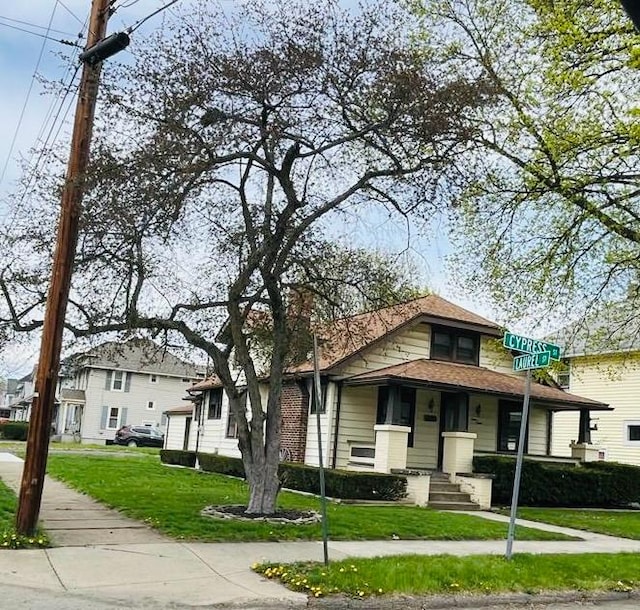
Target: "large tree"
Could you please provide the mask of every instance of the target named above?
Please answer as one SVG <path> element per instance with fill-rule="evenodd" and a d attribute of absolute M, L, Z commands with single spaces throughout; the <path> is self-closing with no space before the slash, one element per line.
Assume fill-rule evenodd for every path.
<path fill-rule="evenodd" d="M 194 12 L 168 20 L 160 31 L 134 48 L 133 63 L 111 73 L 96 130 L 92 167 L 86 181 L 85 207 L 66 327 L 77 337 L 113 332 L 145 331 L 176 337 L 208 354 L 227 394 L 238 425 L 238 440 L 250 489 L 248 512 L 273 513 L 279 485 L 277 474 L 281 420 L 280 399 L 282 379 L 299 335 L 293 330 L 288 317 L 301 288 L 326 298 L 324 311 L 335 315 L 342 294 L 350 307 L 362 304 L 362 294 L 385 274 L 384 265 L 368 264 L 365 256 L 331 244 L 347 234 L 349 218 L 380 206 L 402 215 L 417 207 L 434 212 L 438 205 L 435 196 L 453 159 L 464 150 L 472 114 L 492 96 L 483 78 L 451 77 L 407 42 L 411 15 L 385 1 L 349 13 L 330 0 L 313 3 L 284 0 L 277 2 L 245 2 L 224 13 L 200 2 Z M 7 323 L 19 331 L 37 327 L 50 240 L 52 208 L 38 203 L 11 226 L 12 260 L 0 273 Z M 251 350 L 257 310 L 268 323 L 269 351 L 265 361 Z M 266 406 L 261 398 L 258 384 L 265 374 L 270 380 Z M 56 183 L 41 177 L 43 200 Z M 243 393 L 246 388 L 250 417 L 245 416 Z M 336 285 L 352 285 L 340 293 Z"/>
<path fill-rule="evenodd" d="M 537 320 L 553 315 L 560 324 L 603 302 L 625 299 L 632 316 L 637 311 L 640 234 L 640 119 L 639 40 L 617 0 L 427 0 L 410 3 L 421 18 L 425 44 L 432 50 L 436 42 L 440 58 L 455 73 L 487 78 L 492 82 L 501 102 L 484 109 L 482 120 L 477 123 L 472 154 L 458 165 L 457 195 L 459 204 L 454 239 L 458 252 L 458 266 L 471 288 L 489 290 L 511 320 L 532 316 Z"/>

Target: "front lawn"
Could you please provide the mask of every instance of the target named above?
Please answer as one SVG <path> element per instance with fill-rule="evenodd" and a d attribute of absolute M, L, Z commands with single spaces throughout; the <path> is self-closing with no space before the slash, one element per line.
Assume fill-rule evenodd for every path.
<path fill-rule="evenodd" d="M 203 473 L 188 469 L 166 467 L 150 456 L 132 456 L 125 459 L 101 455 L 53 455 L 49 456 L 48 469 L 49 474 L 136 519 L 145 521 L 173 538 L 207 541 L 240 541 L 321 539 L 321 525 L 294 525 L 212 519 L 200 515 L 201 509 L 208 505 L 247 504 L 247 485 L 242 481 L 220 475 Z M 330 503 L 328 507 L 329 535 L 333 540 L 386 539 L 485 540 L 506 538 L 507 525 L 475 517 L 406 506 L 356 506 Z M 280 508 L 318 509 L 319 501 L 314 497 L 285 492 L 279 495 Z M 519 540 L 559 540 L 567 537 L 538 530 L 518 527 L 517 536 Z"/>
<path fill-rule="evenodd" d="M 386 594 L 423 595 L 463 593 L 481 595 L 510 592 L 535 593 L 555 591 L 629 591 L 640 586 L 640 554 L 582 554 L 576 555 L 554 554 L 541 555 L 517 554 L 508 562 L 501 556 L 482 555 L 458 557 L 448 555 L 430 556 L 394 556 L 365 559 L 350 559 L 333 562 L 328 566 L 319 563 L 267 564 L 253 566 L 254 570 L 270 578 L 278 579 L 291 589 L 302 591 L 316 597 L 342 594 L 359 598 Z"/>
<path fill-rule="evenodd" d="M 520 518 L 543 522 L 597 533 L 634 539 L 640 539 L 640 511 L 560 509 L 534 508 L 518 508 L 518 514 Z"/>

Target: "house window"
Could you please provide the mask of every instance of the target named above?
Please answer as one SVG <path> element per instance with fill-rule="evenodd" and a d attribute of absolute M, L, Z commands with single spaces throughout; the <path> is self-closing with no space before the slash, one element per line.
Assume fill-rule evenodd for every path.
<path fill-rule="evenodd" d="M 229 406 L 229 410 L 226 429 L 226 438 L 231 438 L 235 439 L 238 438 L 238 428 L 237 424 L 236 419 L 231 410 L 231 406 Z M 247 393 L 245 390 L 239 397 L 239 401 L 242 406 L 243 404 L 246 410 Z"/>
<path fill-rule="evenodd" d="M 119 427 L 120 411 L 119 407 L 111 407 L 108 414 L 107 427 L 109 429 L 116 429 Z"/>
<path fill-rule="evenodd" d="M 114 391 L 124 391 L 124 371 L 114 371 L 112 378 L 112 384 L 111 389 Z"/>
<path fill-rule="evenodd" d="M 415 410 L 416 394 L 415 388 L 411 388 L 394 386 L 381 386 L 378 391 L 378 399 L 376 424 L 385 424 L 385 423 L 410 427 L 411 430 L 408 436 L 408 447 L 414 447 Z"/>
<path fill-rule="evenodd" d="M 153 401 L 148 401 L 147 404 L 147 408 L 148 410 L 152 410 L 156 407 L 155 406 Z"/>
<path fill-rule="evenodd" d="M 520 403 L 501 401 L 499 402 L 498 425 L 498 451 L 502 452 L 515 453 L 518 449 L 522 416 L 523 405 Z M 525 432 L 524 446 L 523 451 L 527 454 L 528 448 L 528 428 Z"/>
<path fill-rule="evenodd" d="M 447 329 L 440 327 L 432 327 L 431 352 L 431 358 L 436 359 L 478 365 L 479 361 L 479 340 L 477 334 L 461 331 L 454 329 Z"/>
<path fill-rule="evenodd" d="M 158 382 L 158 376 L 155 374 L 150 374 L 149 377 L 149 382 L 154 384 Z"/>
<path fill-rule="evenodd" d="M 556 373 L 556 380 L 559 386 L 564 389 L 568 389 L 570 386 L 570 364 L 569 360 L 564 359 L 558 363 L 558 369 Z"/>
<path fill-rule="evenodd" d="M 320 401 L 320 406 L 319 413 L 324 414 L 326 411 L 326 398 L 328 382 L 328 379 L 325 377 L 320 379 L 321 394 Z M 313 377 L 311 380 L 311 390 L 309 399 L 310 401 L 310 414 L 316 414 L 316 399 L 315 380 Z"/>
<path fill-rule="evenodd" d="M 627 421 L 624 423 L 625 429 L 625 436 L 624 436 L 626 444 L 636 445 L 640 444 L 640 421 Z"/>
<path fill-rule="evenodd" d="M 222 405 L 222 388 L 217 388 L 209 391 L 209 397 L 207 418 L 211 420 L 212 419 L 221 419 Z"/>

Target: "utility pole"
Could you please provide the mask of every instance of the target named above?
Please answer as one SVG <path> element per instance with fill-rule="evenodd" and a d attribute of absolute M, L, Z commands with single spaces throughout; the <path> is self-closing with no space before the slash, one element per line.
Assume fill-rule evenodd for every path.
<path fill-rule="evenodd" d="M 73 264 L 77 241 L 85 172 L 87 168 L 100 73 L 103 56 L 83 57 L 83 66 L 73 130 L 70 153 L 62 196 L 61 207 L 53 266 L 46 306 L 28 437 L 26 453 L 16 518 L 16 530 L 23 535 L 33 535 L 36 528 L 40 509 L 47 459 L 52 417 L 58 378 L 64 321 L 70 288 Z M 105 38 L 111 0 L 92 0 L 91 14 L 88 28 L 87 49 L 83 55 L 87 56 L 92 48 Z"/>

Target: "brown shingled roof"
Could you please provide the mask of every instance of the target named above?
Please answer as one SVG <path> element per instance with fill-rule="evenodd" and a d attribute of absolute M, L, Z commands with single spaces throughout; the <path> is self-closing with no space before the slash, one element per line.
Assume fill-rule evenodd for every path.
<path fill-rule="evenodd" d="M 170 415 L 178 415 L 185 414 L 187 415 L 192 413 L 194 408 L 192 404 L 170 408 L 163 412 Z"/>
<path fill-rule="evenodd" d="M 483 367 L 424 359 L 419 359 L 408 362 L 364 373 L 349 378 L 344 382 L 349 385 L 366 385 L 393 380 L 401 380 L 406 383 L 411 381 L 441 389 L 475 390 L 484 393 L 522 398 L 524 394 L 525 378 L 497 372 Z M 532 400 L 547 403 L 556 408 L 588 408 L 592 410 L 610 410 L 606 404 L 568 393 L 559 389 L 532 382 L 530 395 Z"/>
<path fill-rule="evenodd" d="M 213 375 L 208 378 L 193 384 L 188 389 L 187 387 L 187 392 L 196 391 L 201 391 L 220 387 L 224 387 L 221 381 L 216 375 Z"/>
<path fill-rule="evenodd" d="M 320 370 L 333 368 L 372 344 L 377 342 L 410 323 L 422 321 L 445 324 L 456 324 L 494 336 L 501 336 L 501 329 L 497 324 L 444 299 L 436 295 L 428 295 L 414 300 L 378 310 L 341 319 L 315 330 L 323 341 L 320 350 Z M 289 369 L 290 374 L 313 371 L 313 363 L 308 361 Z"/>

